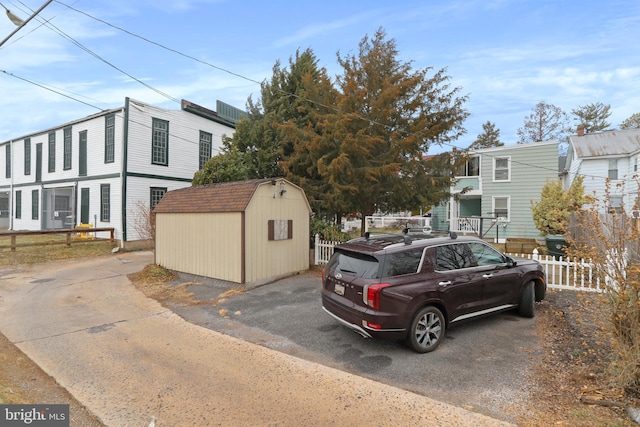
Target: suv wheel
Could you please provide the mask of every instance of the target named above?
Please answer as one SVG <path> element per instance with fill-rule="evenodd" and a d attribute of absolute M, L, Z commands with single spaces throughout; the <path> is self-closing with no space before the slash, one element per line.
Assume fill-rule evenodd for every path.
<path fill-rule="evenodd" d="M 524 285 L 520 300 L 520 303 L 518 307 L 518 311 L 521 316 L 531 318 L 535 317 L 534 305 L 535 307 L 535 297 L 534 282 L 530 281 Z"/>
<path fill-rule="evenodd" d="M 445 324 L 444 317 L 440 310 L 433 306 L 429 306 L 420 310 L 416 315 L 411 323 L 407 340 L 410 347 L 417 352 L 422 353 L 430 352 L 436 349 L 444 337 L 445 333 Z"/>

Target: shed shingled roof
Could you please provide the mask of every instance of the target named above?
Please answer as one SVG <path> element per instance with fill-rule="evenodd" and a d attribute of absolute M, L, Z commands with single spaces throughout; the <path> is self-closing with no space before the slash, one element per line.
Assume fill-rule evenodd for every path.
<path fill-rule="evenodd" d="M 221 183 L 199 186 L 193 186 L 167 192 L 153 210 L 156 213 L 204 213 L 227 212 L 242 212 L 246 209 L 258 186 L 265 183 L 273 181 L 270 179 L 255 179 L 251 180 Z"/>

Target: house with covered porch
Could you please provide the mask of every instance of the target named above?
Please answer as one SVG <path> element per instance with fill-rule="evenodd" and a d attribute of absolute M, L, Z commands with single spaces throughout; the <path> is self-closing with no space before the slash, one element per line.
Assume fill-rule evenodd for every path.
<path fill-rule="evenodd" d="M 467 160 L 457 173 L 451 188 L 451 196 L 448 201 L 432 209 L 432 227 L 436 230 L 448 230 L 474 233 L 498 243 L 503 243 L 508 238 L 538 238 L 539 232 L 534 225 L 531 206 L 540 199 L 541 191 L 547 181 L 559 180 L 558 141 L 549 141 L 474 150 L 468 153 Z"/>

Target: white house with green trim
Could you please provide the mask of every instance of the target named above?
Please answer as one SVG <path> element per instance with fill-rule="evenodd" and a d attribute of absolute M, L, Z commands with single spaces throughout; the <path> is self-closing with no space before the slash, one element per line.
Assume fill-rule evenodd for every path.
<path fill-rule="evenodd" d="M 548 180 L 559 180 L 558 161 L 558 142 L 550 141 L 482 149 L 469 152 L 468 160 L 458 173 L 451 189 L 452 196 L 448 202 L 432 209 L 432 227 L 437 230 L 448 230 L 474 232 L 483 237 L 502 243 L 507 238 L 536 238 L 540 234 L 533 222 L 531 203 L 539 201 L 542 188 Z"/>
<path fill-rule="evenodd" d="M 216 112 L 183 99 L 180 110 L 168 110 L 126 97 L 124 107 L 105 111 L 48 129 L 0 142 L 0 168 L 5 167 L 0 174 L 0 230 L 49 230 L 73 228 L 80 224 L 91 224 L 95 227 L 115 227 L 115 236 L 124 247 L 126 242 L 139 241 L 144 211 L 153 208 L 166 192 L 191 185 L 194 174 L 210 157 L 218 152 L 224 135 L 231 136 L 235 130 L 235 122 L 245 112 L 218 101 Z"/>

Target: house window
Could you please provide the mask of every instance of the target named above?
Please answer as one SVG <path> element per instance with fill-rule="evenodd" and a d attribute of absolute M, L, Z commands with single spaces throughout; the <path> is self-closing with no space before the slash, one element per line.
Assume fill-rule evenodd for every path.
<path fill-rule="evenodd" d="M 610 213 L 614 213 L 616 212 L 620 213 L 622 210 L 622 205 L 623 197 L 621 196 L 613 196 L 613 195 L 609 197 L 610 202 L 609 209 L 608 209 Z"/>
<path fill-rule="evenodd" d="M 203 169 L 206 162 L 211 158 L 212 146 L 212 134 L 200 130 L 199 155 L 199 169 Z"/>
<path fill-rule="evenodd" d="M 39 218 L 39 190 L 32 190 L 32 220 L 38 220 Z"/>
<path fill-rule="evenodd" d="M 494 160 L 494 181 L 510 181 L 510 158 L 506 157 L 495 157 Z"/>
<path fill-rule="evenodd" d="M 55 165 L 56 155 L 55 151 L 56 147 L 56 141 L 55 132 L 50 132 L 48 136 L 48 172 L 52 173 L 55 172 Z"/>
<path fill-rule="evenodd" d="M 610 159 L 609 161 L 608 176 L 609 179 L 618 179 L 618 160 L 616 159 Z"/>
<path fill-rule="evenodd" d="M 101 184 L 101 202 L 100 217 L 101 221 L 106 222 L 110 221 L 110 184 Z"/>
<path fill-rule="evenodd" d="M 10 178 L 11 176 L 11 144 L 7 144 L 6 147 L 6 178 Z"/>
<path fill-rule="evenodd" d="M 480 169 L 480 158 L 477 156 L 473 157 L 470 157 L 461 168 L 458 176 L 479 176 L 480 174 L 479 167 Z"/>
<path fill-rule="evenodd" d="M 105 116 L 105 152 L 104 163 L 114 163 L 115 131 L 115 113 L 112 113 Z"/>
<path fill-rule="evenodd" d="M 79 133 L 79 159 L 78 172 L 79 176 L 87 176 L 87 132 L 88 131 L 84 130 Z"/>
<path fill-rule="evenodd" d="M 21 190 L 17 190 L 15 194 L 15 218 L 17 219 L 21 219 L 22 203 L 22 192 Z"/>
<path fill-rule="evenodd" d="M 152 164 L 168 166 L 168 132 L 169 122 L 167 121 L 153 118 L 153 125 L 152 148 Z"/>
<path fill-rule="evenodd" d="M 507 197 L 493 197 L 493 210 L 495 218 L 504 218 L 509 222 L 510 204 L 510 199 L 507 195 Z"/>
<path fill-rule="evenodd" d="M 31 142 L 30 138 L 28 138 L 24 140 L 24 175 L 30 175 L 31 171 Z"/>
<path fill-rule="evenodd" d="M 152 211 L 155 207 L 160 201 L 164 195 L 167 191 L 167 188 L 157 187 L 152 187 L 150 190 L 150 207 Z"/>
<path fill-rule="evenodd" d="M 72 142 L 71 131 L 72 131 L 71 127 L 66 127 L 63 131 L 64 134 L 63 139 L 63 170 L 67 170 L 71 169 L 72 165 L 72 161 L 71 157 L 72 153 Z"/>

